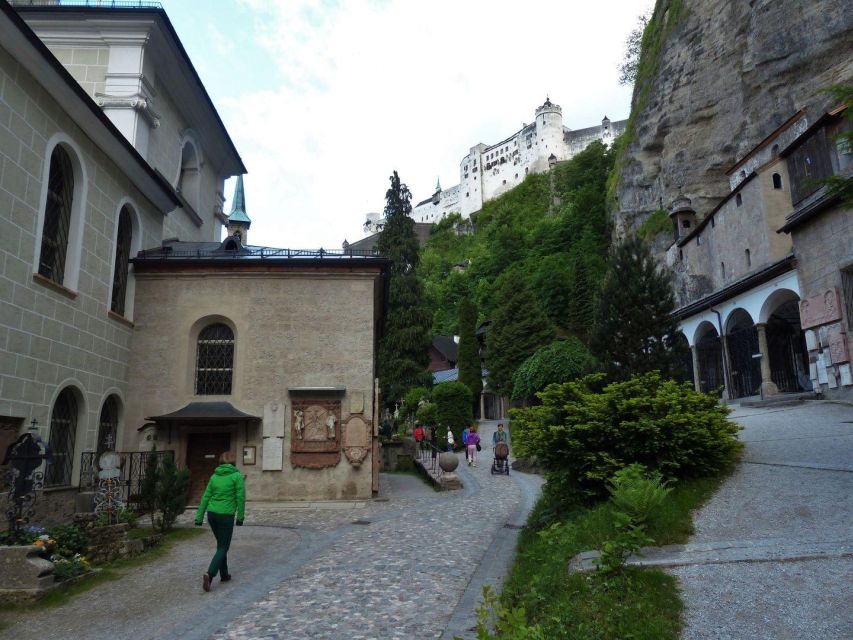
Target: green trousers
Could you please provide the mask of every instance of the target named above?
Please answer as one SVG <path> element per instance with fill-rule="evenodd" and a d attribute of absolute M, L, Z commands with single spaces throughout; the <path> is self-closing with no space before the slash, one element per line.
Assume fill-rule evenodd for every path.
<path fill-rule="evenodd" d="M 222 576 L 229 576 L 227 561 L 227 555 L 232 537 L 234 525 L 234 515 L 219 514 L 208 511 L 208 522 L 212 530 L 217 542 L 217 548 L 207 572 L 212 580 L 218 573 Z"/>

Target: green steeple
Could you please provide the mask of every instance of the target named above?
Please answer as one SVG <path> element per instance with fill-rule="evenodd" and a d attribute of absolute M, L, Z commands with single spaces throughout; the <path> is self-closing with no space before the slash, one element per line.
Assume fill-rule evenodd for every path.
<path fill-rule="evenodd" d="M 246 212 L 243 179 L 241 174 L 237 179 L 237 183 L 233 197 L 231 211 L 229 215 L 229 223 L 237 222 L 244 223 L 247 228 L 251 225 L 251 221 Z"/>

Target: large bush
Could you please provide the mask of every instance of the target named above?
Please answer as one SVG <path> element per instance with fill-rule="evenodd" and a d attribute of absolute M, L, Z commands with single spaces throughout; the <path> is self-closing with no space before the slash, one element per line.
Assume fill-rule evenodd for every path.
<path fill-rule="evenodd" d="M 739 427 L 726 419 L 729 410 L 711 396 L 695 392 L 690 384 L 663 379 L 657 371 L 605 386 L 600 392 L 592 388 L 603 379 L 601 375 L 593 375 L 574 382 L 550 386 L 538 395 L 542 402 L 541 406 L 512 411 L 514 449 L 518 456 L 536 455 L 548 471 L 549 482 L 584 499 L 604 497 L 607 493 L 607 481 L 619 470 L 633 463 L 639 463 L 669 479 L 711 474 L 725 466 L 742 446 L 735 437 Z"/>
<path fill-rule="evenodd" d="M 439 433 L 441 437 L 445 436 L 447 426 L 452 428 L 457 445 L 461 445 L 461 431 L 473 422 L 471 393 L 467 386 L 457 381 L 451 381 L 442 383 L 433 388 L 432 399 L 436 407 L 436 421 L 440 428 Z"/>
<path fill-rule="evenodd" d="M 400 407 L 400 415 L 401 419 L 405 420 L 417 413 L 421 400 L 429 400 L 430 391 L 428 388 L 419 386 L 411 388 L 407 391 L 403 399 L 402 405 Z"/>
<path fill-rule="evenodd" d="M 568 382 L 590 372 L 594 365 L 594 359 L 580 340 L 573 336 L 539 349 L 530 357 L 522 363 L 513 376 L 512 400 L 531 398 L 538 392 L 543 390 L 550 384 Z"/>

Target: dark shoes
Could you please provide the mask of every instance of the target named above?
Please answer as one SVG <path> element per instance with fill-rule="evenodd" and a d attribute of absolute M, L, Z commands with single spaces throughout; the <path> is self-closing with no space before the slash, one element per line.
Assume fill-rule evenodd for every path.
<path fill-rule="evenodd" d="M 205 592 L 209 592 L 211 588 L 211 578 L 208 573 L 204 573 L 203 576 L 203 589 Z"/>
<path fill-rule="evenodd" d="M 229 575 L 225 575 L 221 576 L 220 581 L 223 582 L 227 582 L 231 580 L 232 578 L 230 574 Z"/>

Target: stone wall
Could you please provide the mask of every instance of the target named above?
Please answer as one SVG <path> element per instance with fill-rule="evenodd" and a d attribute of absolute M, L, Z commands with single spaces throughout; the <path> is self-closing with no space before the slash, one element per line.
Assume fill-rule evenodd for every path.
<path fill-rule="evenodd" d="M 162 237 L 163 216 L 153 209 L 119 169 L 80 131 L 71 118 L 12 57 L 0 46 L 0 228 L 0 416 L 38 420 L 40 434 L 48 440 L 50 411 L 55 398 L 65 386 L 73 386 L 78 394 L 79 414 L 75 445 L 75 480 L 81 451 L 94 447 L 101 407 L 108 394 L 125 398 L 131 326 L 109 315 L 118 215 L 122 204 L 131 202 L 135 213 L 134 247 L 157 245 Z M 76 230 L 69 244 L 64 287 L 49 286 L 35 277 L 40 240 L 39 214 L 44 205 L 50 153 L 56 143 L 63 143 L 78 164 L 72 226 Z"/>

